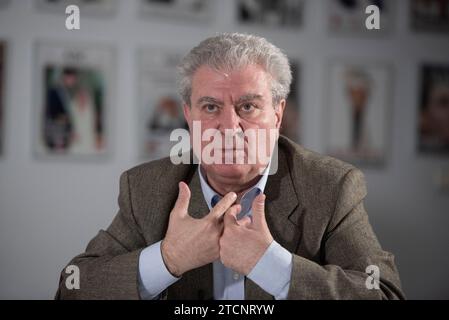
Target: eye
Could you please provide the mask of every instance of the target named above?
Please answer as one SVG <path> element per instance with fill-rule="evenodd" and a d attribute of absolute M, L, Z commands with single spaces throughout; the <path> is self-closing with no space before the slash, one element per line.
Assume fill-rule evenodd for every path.
<path fill-rule="evenodd" d="M 246 113 L 251 112 L 255 109 L 255 106 L 253 104 L 247 103 L 245 104 L 243 104 L 240 108 L 240 110 Z"/>
<path fill-rule="evenodd" d="M 217 111 L 218 111 L 218 107 L 215 105 L 211 104 L 207 104 L 203 106 L 203 110 L 204 110 L 208 113 L 213 113 Z"/>

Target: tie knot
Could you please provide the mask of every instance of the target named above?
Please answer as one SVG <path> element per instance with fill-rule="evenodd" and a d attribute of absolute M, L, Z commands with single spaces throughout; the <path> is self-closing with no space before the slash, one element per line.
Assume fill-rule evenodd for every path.
<path fill-rule="evenodd" d="M 221 200 L 221 197 L 218 195 L 214 195 L 211 200 L 211 206 L 212 208 L 216 206 L 215 205 Z"/>

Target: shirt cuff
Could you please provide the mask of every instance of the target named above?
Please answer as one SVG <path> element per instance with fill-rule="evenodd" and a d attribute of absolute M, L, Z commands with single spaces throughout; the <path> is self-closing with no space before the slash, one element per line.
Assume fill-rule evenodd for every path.
<path fill-rule="evenodd" d="M 267 292 L 272 295 L 278 300 L 285 299 L 287 298 L 291 279 L 292 265 L 292 254 L 275 241 L 274 239 L 261 258 L 248 275 L 248 278 L 254 282 Z"/>
<path fill-rule="evenodd" d="M 141 251 L 139 258 L 139 265 L 138 269 L 139 273 L 138 280 L 139 278 L 139 292 L 142 299 L 148 300 L 158 298 L 159 294 L 166 289 L 166 288 L 180 279 L 173 276 L 167 269 L 163 260 L 161 250 L 161 240 Z"/>

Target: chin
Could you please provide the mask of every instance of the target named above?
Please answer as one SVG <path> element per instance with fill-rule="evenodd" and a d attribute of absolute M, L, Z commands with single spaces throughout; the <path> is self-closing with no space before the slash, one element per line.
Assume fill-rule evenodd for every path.
<path fill-rule="evenodd" d="M 236 180 L 240 180 L 248 174 L 251 169 L 250 165 L 240 164 L 214 164 L 210 165 L 206 165 L 206 171 L 215 176 L 220 177 L 224 179 Z"/>

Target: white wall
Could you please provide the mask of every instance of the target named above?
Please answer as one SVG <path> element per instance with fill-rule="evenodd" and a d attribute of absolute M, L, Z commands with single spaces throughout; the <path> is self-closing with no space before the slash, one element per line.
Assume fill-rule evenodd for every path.
<path fill-rule="evenodd" d="M 230 31 L 247 31 L 265 36 L 301 62 L 301 94 L 303 126 L 303 143 L 306 147 L 324 152 L 323 117 L 325 97 L 326 61 L 334 57 L 363 57 L 391 61 L 395 73 L 391 147 L 385 167 L 365 169 L 369 191 L 366 205 L 373 226 L 384 248 L 395 253 L 405 291 L 409 298 L 449 298 L 449 250 L 449 195 L 439 192 L 433 182 L 433 177 L 439 167 L 448 164 L 448 158 L 420 156 L 415 152 L 418 88 L 418 63 L 422 61 L 449 62 L 449 36 L 418 36 L 408 31 L 408 1 L 399 0 L 395 29 L 391 35 L 375 39 L 328 36 L 325 26 L 325 1 L 307 1 L 304 28 L 299 31 L 237 27 L 233 13 L 235 1 L 217 1 L 217 14 L 212 23 L 206 25 L 175 23 L 157 19 L 145 20 L 137 18 L 137 0 L 120 1 L 117 17 L 98 19 L 82 18 L 80 32 L 69 32 L 64 29 L 65 15 L 37 13 L 31 1 L 15 1 L 7 9 L 0 11 L 0 37 L 9 41 L 6 107 L 6 130 L 5 153 L 0 162 L 0 298 L 20 298 L 43 299 L 52 298 L 58 285 L 59 272 L 73 256 L 83 251 L 88 241 L 102 228 L 106 228 L 117 211 L 118 179 L 120 173 L 139 162 L 136 134 L 137 117 L 135 52 L 140 46 L 164 46 L 190 48 L 204 38 L 217 32 Z M 33 76 L 33 47 L 36 39 L 49 40 L 100 42 L 113 45 L 117 48 L 118 72 L 117 108 L 114 123 L 114 151 L 112 157 L 102 162 L 35 161 L 32 154 Z"/>

